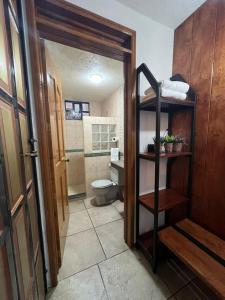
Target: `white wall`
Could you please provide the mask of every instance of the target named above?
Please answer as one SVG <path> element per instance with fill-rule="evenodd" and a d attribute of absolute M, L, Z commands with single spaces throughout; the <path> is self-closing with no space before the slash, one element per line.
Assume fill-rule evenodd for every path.
<path fill-rule="evenodd" d="M 103 0 L 66 0 L 68 1 L 93 12 L 130 28 L 136 31 L 137 66 L 144 62 L 146 63 L 158 81 L 170 77 L 172 73 L 173 45 L 174 31 L 171 29 L 144 16 L 114 0 L 107 1 Z M 142 181 L 140 193 L 153 189 L 154 166 L 151 163 L 149 164 L 142 162 L 141 183 Z M 152 216 L 144 207 L 141 211 L 141 232 L 144 232 L 148 230 L 152 227 Z M 141 126 L 141 132 L 145 132 L 145 136 L 149 136 L 150 141 L 152 136 L 151 131 L 155 129 L 153 124 L 149 124 L 148 120 L 150 117 L 154 121 L 154 114 L 149 112 L 149 115 L 143 119 Z M 165 186 L 165 178 L 166 174 L 165 169 L 165 161 L 161 169 L 162 171 L 160 185 L 161 187 Z M 163 126 L 167 128 L 167 120 L 165 117 Z M 149 127 L 149 132 L 146 133 L 146 123 Z M 146 140 L 141 146 L 142 148 L 146 146 Z M 147 174 L 149 174 L 149 181 L 143 179 L 148 177 Z M 163 215 L 162 217 L 162 223 L 163 221 Z"/>
<path fill-rule="evenodd" d="M 109 19 L 126 26 L 136 31 L 137 37 L 137 66 L 144 62 L 147 64 L 157 79 L 160 80 L 169 77 L 172 72 L 173 39 L 174 34 L 173 30 L 144 16 L 114 0 L 107 1 L 105 0 L 66 0 L 102 16 Z"/>

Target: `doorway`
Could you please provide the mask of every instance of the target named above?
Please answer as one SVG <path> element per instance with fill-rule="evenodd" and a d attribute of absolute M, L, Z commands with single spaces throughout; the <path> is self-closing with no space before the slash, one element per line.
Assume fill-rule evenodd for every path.
<path fill-rule="evenodd" d="M 58 279 L 61 280 L 110 258 L 128 249 L 124 239 L 124 204 L 123 200 L 124 182 L 124 83 L 123 62 L 82 50 L 46 40 L 42 40 L 42 54 L 45 90 L 47 91 L 46 106 L 49 115 L 50 133 L 49 137 L 52 141 L 52 154 L 53 167 L 55 171 L 56 183 L 55 187 L 62 265 L 59 271 Z M 59 192 L 67 189 L 68 201 L 64 200 L 64 192 Z M 65 179 L 65 165 L 68 173 Z"/>
<path fill-rule="evenodd" d="M 50 154 L 51 152 L 47 133 L 46 112 L 45 102 L 43 95 L 45 92 L 39 74 L 43 74 L 42 66 L 40 58 L 41 48 L 40 38 L 49 40 L 115 59 L 124 63 L 125 93 L 125 105 L 126 111 L 124 123 L 125 142 L 124 149 L 124 175 L 125 179 L 124 198 L 124 234 L 125 240 L 130 247 L 134 244 L 134 217 L 135 195 L 135 106 L 135 32 L 123 26 L 117 24 L 66 2 L 65 1 L 37 1 L 36 5 L 31 1 L 26 1 L 27 10 L 29 11 L 28 18 L 28 24 L 32 34 L 30 37 L 30 47 L 32 54 L 31 58 L 35 97 L 38 120 L 40 155 L 43 159 L 41 166 L 42 176 L 44 183 L 43 188 L 46 200 L 45 207 L 48 218 L 46 218 L 48 238 L 48 242 L 50 265 L 50 270 L 53 286 L 57 284 L 57 276 L 61 261 L 58 225 L 55 216 L 55 212 L 52 186 L 48 184 L 52 179 L 50 174 L 54 171 L 45 164 L 51 160 Z"/>

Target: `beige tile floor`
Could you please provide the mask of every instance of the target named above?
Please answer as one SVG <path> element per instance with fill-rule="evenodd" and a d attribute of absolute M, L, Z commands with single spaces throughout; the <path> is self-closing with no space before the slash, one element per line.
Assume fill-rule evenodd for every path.
<path fill-rule="evenodd" d="M 193 277 L 191 273 L 185 271 L 171 260 L 159 265 L 157 274 L 153 274 L 149 264 L 138 250 L 130 250 L 125 243 L 123 237 L 123 218 L 122 218 L 124 207 L 120 201 L 116 201 L 111 206 L 94 208 L 91 203 L 91 198 L 85 198 L 87 199 L 70 201 L 70 217 L 62 265 L 58 276 L 59 282 L 57 287 L 49 291 L 48 295 L 48 299 L 78 300 L 159 300 L 167 299 L 174 300 L 186 300 L 209 299 L 199 291 L 197 287 L 193 287 Z"/>

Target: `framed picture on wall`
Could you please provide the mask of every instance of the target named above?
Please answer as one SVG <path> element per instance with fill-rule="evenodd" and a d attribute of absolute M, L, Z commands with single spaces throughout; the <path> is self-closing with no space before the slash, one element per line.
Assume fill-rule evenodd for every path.
<path fill-rule="evenodd" d="M 83 118 L 83 116 L 90 116 L 90 106 L 89 102 L 85 102 L 73 100 L 65 100 L 65 114 L 66 120 L 82 120 Z"/>

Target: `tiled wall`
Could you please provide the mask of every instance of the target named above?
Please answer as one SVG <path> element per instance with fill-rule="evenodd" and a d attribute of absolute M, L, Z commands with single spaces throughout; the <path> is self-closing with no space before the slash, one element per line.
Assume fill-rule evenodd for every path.
<path fill-rule="evenodd" d="M 116 124 L 116 136 L 119 137 L 119 143 L 110 145 L 114 147 L 118 146 L 120 148 L 120 152 L 124 153 L 124 86 L 119 87 L 113 94 L 102 102 L 90 101 L 90 117 L 84 117 L 83 121 L 75 120 L 65 120 L 65 142 L 66 156 L 70 160 L 67 166 L 67 179 L 70 192 L 74 187 L 83 185 L 83 192 L 85 192 L 89 195 L 92 195 L 91 182 L 98 179 L 110 178 L 110 170 L 109 166 L 110 160 L 110 154 L 108 149 L 105 153 L 94 154 L 92 147 L 92 124 Z"/>
<path fill-rule="evenodd" d="M 102 179 L 110 179 L 110 169 L 109 165 L 110 161 L 110 152 L 104 152 L 102 153 L 98 151 L 93 151 L 92 146 L 92 124 L 116 124 L 116 119 L 108 117 L 84 117 L 83 121 L 84 131 L 84 144 L 85 166 L 86 188 L 86 192 L 88 196 L 92 196 L 93 192 L 91 186 L 91 182 L 95 180 Z"/>
<path fill-rule="evenodd" d="M 76 186 L 79 186 L 79 192 L 85 192 L 85 177 L 84 154 L 84 143 L 83 124 L 83 120 L 65 120 L 65 143 L 66 155 L 69 160 L 67 167 L 67 180 L 69 188 L 69 192 L 72 193 L 73 190 L 77 190 Z M 90 112 L 92 116 L 97 116 L 101 115 L 101 104 L 95 101 L 90 101 Z M 82 191 L 80 188 L 82 184 L 84 188 Z"/>
<path fill-rule="evenodd" d="M 117 137 L 119 137 L 119 141 L 118 146 L 120 148 L 120 152 L 124 153 L 124 85 L 123 85 L 118 89 L 109 97 L 102 102 L 102 104 L 101 113 L 102 117 L 113 117 L 116 119 L 117 129 Z"/>

